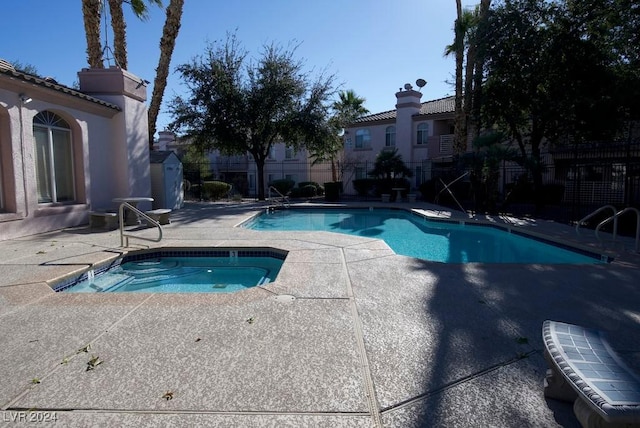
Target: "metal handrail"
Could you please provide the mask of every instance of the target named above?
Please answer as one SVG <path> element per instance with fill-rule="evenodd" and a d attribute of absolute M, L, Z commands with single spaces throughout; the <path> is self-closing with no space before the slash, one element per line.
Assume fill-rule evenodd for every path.
<path fill-rule="evenodd" d="M 270 201 L 272 199 L 271 192 L 272 190 L 279 195 L 282 199 L 281 203 L 285 208 L 289 208 L 290 204 L 290 202 L 288 196 L 283 195 L 279 190 L 272 186 L 269 186 L 268 193 L 268 197 Z"/>
<path fill-rule="evenodd" d="M 613 220 L 614 221 L 613 240 L 615 241 L 617 233 L 617 221 L 618 217 L 627 212 L 635 212 L 637 220 L 636 228 L 635 251 L 638 252 L 639 250 L 640 236 L 640 211 L 633 207 L 627 207 L 611 216 L 599 223 L 595 229 L 595 234 L 598 240 L 601 241 L 601 239 L 599 236 L 599 231 L 601 227 Z"/>
<path fill-rule="evenodd" d="M 121 247 L 125 247 L 125 248 L 129 246 L 129 237 L 135 238 L 148 241 L 156 242 L 160 242 L 163 236 L 163 232 L 160 223 L 155 220 L 129 203 L 123 201 L 119 207 L 119 225 L 121 241 Z M 154 226 L 158 228 L 159 234 L 157 239 L 148 238 L 139 236 L 132 234 L 125 233 L 124 226 L 124 212 L 125 208 L 126 208 L 135 213 L 139 217 L 143 218 L 149 223 Z"/>
<path fill-rule="evenodd" d="M 457 199 L 450 188 L 450 186 L 454 184 L 470 173 L 467 171 L 449 183 L 445 183 L 440 177 L 439 179 L 444 187 L 436 196 L 434 200 L 435 203 L 438 204 L 440 195 L 446 190 L 457 204 L 460 209 L 463 213 L 467 212 Z"/>
<path fill-rule="evenodd" d="M 606 205 L 599 208 L 586 216 L 577 222 L 575 230 L 578 235 L 580 234 L 579 229 L 583 222 L 584 222 L 599 213 L 607 209 L 611 209 L 613 212 L 613 216 L 611 217 L 615 217 L 617 213 L 617 209 L 614 206 L 610 205 Z M 615 218 L 614 227 L 614 240 L 615 238 L 615 234 L 617 230 L 617 217 Z"/>

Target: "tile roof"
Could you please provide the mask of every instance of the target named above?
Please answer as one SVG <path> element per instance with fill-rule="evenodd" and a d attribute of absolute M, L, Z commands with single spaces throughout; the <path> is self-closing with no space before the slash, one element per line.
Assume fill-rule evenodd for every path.
<path fill-rule="evenodd" d="M 450 96 L 439 99 L 428 101 L 421 103 L 421 108 L 418 114 L 421 115 L 445 113 L 452 113 L 455 111 L 454 104 L 455 96 Z M 373 122 L 396 118 L 396 110 L 392 110 L 360 117 L 353 123 Z"/>
<path fill-rule="evenodd" d="M 57 83 L 54 79 L 48 78 L 42 78 L 17 71 L 3 65 L 7 64 L 5 60 L 0 68 L 0 75 L 5 75 L 11 78 L 15 78 L 38 86 L 45 87 L 60 92 L 79 98 L 113 109 L 120 111 L 121 109 L 116 105 L 88 95 L 79 91 Z"/>

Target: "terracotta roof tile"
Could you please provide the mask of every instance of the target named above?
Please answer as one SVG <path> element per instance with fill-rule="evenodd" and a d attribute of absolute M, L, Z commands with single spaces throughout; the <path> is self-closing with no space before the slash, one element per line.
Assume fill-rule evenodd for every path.
<path fill-rule="evenodd" d="M 6 67 L 0 67 L 0 75 L 4 75 L 18 79 L 57 91 L 79 98 L 117 110 L 121 110 L 117 105 L 110 103 L 88 95 L 74 89 L 59 84 L 50 78 L 41 78 L 28 74 L 16 71 Z"/>
<path fill-rule="evenodd" d="M 450 96 L 444 98 L 428 101 L 421 103 L 421 108 L 419 114 L 422 115 L 446 113 L 452 113 L 455 111 L 454 104 L 455 96 Z M 393 119 L 396 117 L 396 110 L 392 110 L 360 117 L 354 123 L 372 122 Z"/>

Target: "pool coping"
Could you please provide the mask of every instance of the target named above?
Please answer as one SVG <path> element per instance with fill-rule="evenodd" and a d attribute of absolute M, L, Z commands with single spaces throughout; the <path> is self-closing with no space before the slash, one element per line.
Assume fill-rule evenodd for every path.
<path fill-rule="evenodd" d="M 56 293 L 63 292 L 88 278 L 90 271 L 93 271 L 94 275 L 98 275 L 129 261 L 137 261 L 160 257 L 232 257 L 231 252 L 236 252 L 235 256 L 240 258 L 257 257 L 267 257 L 285 261 L 288 251 L 271 247 L 231 247 L 227 248 L 219 247 L 189 247 L 182 246 L 178 247 L 167 247 L 153 248 L 129 251 L 125 254 L 114 259 L 103 263 L 98 263 L 94 266 L 89 267 L 80 273 L 75 275 L 69 275 L 47 282 Z M 255 286 L 260 286 L 264 284 L 258 284 Z"/>

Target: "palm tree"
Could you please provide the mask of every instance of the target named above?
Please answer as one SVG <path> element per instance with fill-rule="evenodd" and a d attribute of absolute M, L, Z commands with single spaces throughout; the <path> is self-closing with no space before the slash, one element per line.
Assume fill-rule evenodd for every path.
<path fill-rule="evenodd" d="M 486 17 L 492 0 L 482 0 L 479 8 L 472 12 L 461 8 L 461 0 L 456 0 L 457 12 L 457 18 L 454 25 L 454 42 L 445 48 L 445 55 L 455 55 L 456 68 L 455 73 L 455 119 L 454 142 L 454 154 L 461 155 L 466 153 L 469 128 L 476 128 L 475 122 L 471 117 L 471 111 L 479 109 L 477 94 L 482 83 L 482 70 L 484 62 L 483 57 L 478 51 L 479 26 Z M 466 70 L 465 67 L 465 49 L 466 51 Z"/>
<path fill-rule="evenodd" d="M 175 44 L 181 25 L 181 18 L 184 4 L 184 0 L 171 0 L 166 10 L 166 18 L 160 43 L 160 56 L 156 73 L 152 95 L 148 112 L 149 142 L 150 146 L 153 146 L 154 136 L 156 129 L 156 124 L 164 92 L 166 86 L 170 63 Z"/>
<path fill-rule="evenodd" d="M 370 112 L 364 107 L 365 99 L 356 95 L 356 93 L 352 90 L 339 92 L 339 101 L 334 102 L 333 108 L 342 124 L 343 128 L 356 119 Z"/>
<path fill-rule="evenodd" d="M 87 46 L 87 60 L 90 68 L 102 68 L 104 67 L 102 59 L 102 49 L 100 39 L 100 21 L 102 9 L 102 0 L 82 0 L 82 8 Z"/>
<path fill-rule="evenodd" d="M 111 25 L 114 36 L 114 57 L 118 66 L 123 69 L 128 69 L 128 63 L 126 45 L 126 25 L 123 13 L 123 4 L 126 0 L 108 0 L 111 17 Z M 132 10 L 136 17 L 144 21 L 148 19 L 149 10 L 144 0 L 129 0 L 125 2 L 130 4 Z M 156 5 L 162 8 L 162 0 L 147 0 L 147 3 Z"/>
<path fill-rule="evenodd" d="M 334 113 L 330 119 L 328 125 L 330 129 L 328 138 L 324 141 L 320 147 L 314 147 L 311 151 L 311 155 L 314 159 L 313 164 L 323 161 L 331 161 L 332 178 L 333 182 L 338 181 L 336 162 L 336 158 L 338 154 L 343 147 L 342 133 L 347 126 L 358 118 L 370 112 L 364 106 L 365 98 L 360 97 L 352 90 L 339 92 L 339 100 L 335 101 L 332 106 Z"/>
<path fill-rule="evenodd" d="M 470 25 L 471 17 L 470 13 L 462 10 L 461 0 L 456 0 L 457 16 L 454 26 L 454 42 L 445 48 L 445 55 L 455 55 L 455 99 L 454 103 L 455 114 L 454 142 L 453 147 L 454 155 L 461 155 L 466 152 L 467 140 L 466 121 L 463 109 L 463 79 L 465 40 Z"/>

